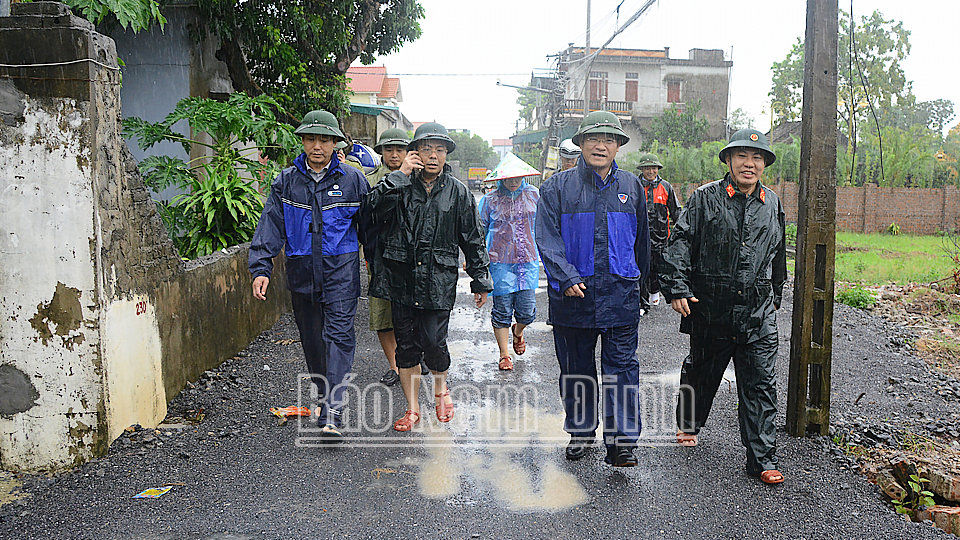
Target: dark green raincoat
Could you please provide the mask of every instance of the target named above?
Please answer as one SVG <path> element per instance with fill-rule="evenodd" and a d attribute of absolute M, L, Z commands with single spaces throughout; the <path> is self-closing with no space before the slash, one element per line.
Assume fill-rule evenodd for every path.
<path fill-rule="evenodd" d="M 700 302 L 690 304 L 691 315 L 681 319 L 680 332 L 711 338 L 729 339 L 739 343 L 749 343 L 777 331 L 775 311 L 781 303 L 783 287 L 786 277 L 785 226 L 784 213 L 780 200 L 774 192 L 761 185 L 748 197 L 737 191 L 728 173 L 724 179 L 707 184 L 697 189 L 684 206 L 664 252 L 660 275 L 661 288 L 667 299 L 696 297 Z"/>
<path fill-rule="evenodd" d="M 489 272 L 489 261 L 479 221 L 476 201 L 466 186 L 449 173 L 449 165 L 445 166 L 429 194 L 421 182 L 413 178 L 418 172 L 409 177 L 398 170 L 386 175 L 369 193 L 367 202 L 375 227 L 379 232 L 371 267 L 370 296 L 386 299 L 418 309 L 439 310 L 452 310 L 456 299 L 456 287 L 459 274 L 459 251 L 464 252 L 467 274 L 472 278 L 471 293 L 490 292 L 493 288 Z"/>

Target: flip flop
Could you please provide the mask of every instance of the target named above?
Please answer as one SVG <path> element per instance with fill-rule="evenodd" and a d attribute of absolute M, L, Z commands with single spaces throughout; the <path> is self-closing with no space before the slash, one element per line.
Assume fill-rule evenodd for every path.
<path fill-rule="evenodd" d="M 511 333 L 513 334 L 513 348 L 514 352 L 518 355 L 523 355 L 526 347 L 525 340 L 522 334 L 518 337 L 515 333 L 516 325 L 515 323 L 512 327 Z"/>
<path fill-rule="evenodd" d="M 677 443 L 685 447 L 693 447 L 697 446 L 698 442 L 698 436 L 695 434 L 689 434 L 678 430 L 677 435 Z"/>
<path fill-rule="evenodd" d="M 513 370 L 514 366 L 511 357 L 507 355 L 500 358 L 498 364 L 499 369 L 505 371 Z"/>

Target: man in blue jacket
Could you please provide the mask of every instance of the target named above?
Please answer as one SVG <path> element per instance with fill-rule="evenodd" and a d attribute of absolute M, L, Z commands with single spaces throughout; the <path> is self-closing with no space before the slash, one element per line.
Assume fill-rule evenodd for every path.
<path fill-rule="evenodd" d="M 639 383 L 638 338 L 640 282 L 648 273 L 650 245 L 646 200 L 638 178 L 631 173 L 618 168 L 615 159 L 620 146 L 629 140 L 616 116 L 608 111 L 596 111 L 585 117 L 573 139 L 582 151 L 577 167 L 556 173 L 541 186 L 536 221 L 536 241 L 548 279 L 549 312 L 561 374 L 560 391 L 565 410 L 564 430 L 572 436 L 566 450 L 566 459 L 577 460 L 584 456 L 596 438 L 599 387 L 595 359 L 597 337 L 601 339 L 601 372 L 603 376 L 603 432 L 607 453 L 605 462 L 618 467 L 636 466 L 637 461 L 633 453 L 640 431 L 638 388 Z"/>
<path fill-rule="evenodd" d="M 337 157 L 335 146 L 344 136 L 335 117 L 327 111 L 317 110 L 308 113 L 294 133 L 301 136 L 304 152 L 294 160 L 294 165 L 283 170 L 274 181 L 249 249 L 249 269 L 253 277 L 253 296 L 264 301 L 273 267 L 272 259 L 285 250 L 288 286 L 308 368 L 317 387 L 321 403 L 318 420 L 322 436 L 332 442 L 342 441 L 340 417 L 344 403 L 344 382 L 351 369 L 355 351 L 354 319 L 360 292 L 359 269 L 360 265 L 359 244 L 365 242 L 361 207 L 370 186 L 359 169 L 343 165 Z"/>

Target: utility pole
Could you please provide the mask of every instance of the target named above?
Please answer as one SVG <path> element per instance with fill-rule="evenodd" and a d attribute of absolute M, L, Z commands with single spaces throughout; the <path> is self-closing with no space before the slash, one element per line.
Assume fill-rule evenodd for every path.
<path fill-rule="evenodd" d="M 582 97 L 583 95 L 583 113 L 584 119 L 588 113 L 589 115 L 589 103 L 588 99 L 589 95 L 590 68 L 591 62 L 586 62 L 585 65 L 584 79 Z M 584 58 L 585 59 L 590 55 L 591 21 L 591 0 L 587 0 L 586 27 L 585 41 Z"/>
<path fill-rule="evenodd" d="M 838 0 L 808 0 L 807 8 L 801 139 L 798 231 L 786 422 L 786 432 L 797 437 L 810 433 L 828 435 L 829 428 L 835 257 L 836 185 Z"/>

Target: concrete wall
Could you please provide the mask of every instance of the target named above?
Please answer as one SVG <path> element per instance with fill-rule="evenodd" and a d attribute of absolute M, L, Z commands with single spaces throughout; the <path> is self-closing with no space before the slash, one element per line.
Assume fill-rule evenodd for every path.
<path fill-rule="evenodd" d="M 11 17 L 0 19 L 0 64 L 18 67 L 0 67 L 0 285 L 4 290 L 0 305 L 0 467 L 17 470 L 53 470 L 74 466 L 105 453 L 110 443 L 128 424 L 155 425 L 165 417 L 167 402 L 200 373 L 232 356 L 289 308 L 281 264 L 271 283 L 272 301 L 253 305 L 244 246 L 185 265 L 176 253 L 119 132 L 119 73 L 113 41 L 95 32 L 89 22 L 72 16 L 61 3 L 40 2 L 14 4 Z"/>
<path fill-rule="evenodd" d="M 898 225 L 902 234 L 923 235 L 932 235 L 940 232 L 960 229 L 960 190 L 951 185 L 943 188 L 882 188 L 873 183 L 860 187 L 837 187 L 836 206 L 837 230 L 849 232 L 874 233 L 886 231 L 893 222 Z M 787 221 L 797 222 L 799 199 L 799 185 L 790 181 L 769 185 L 780 197 L 784 206 Z M 684 200 L 699 186 L 689 183 L 685 187 Z"/>

